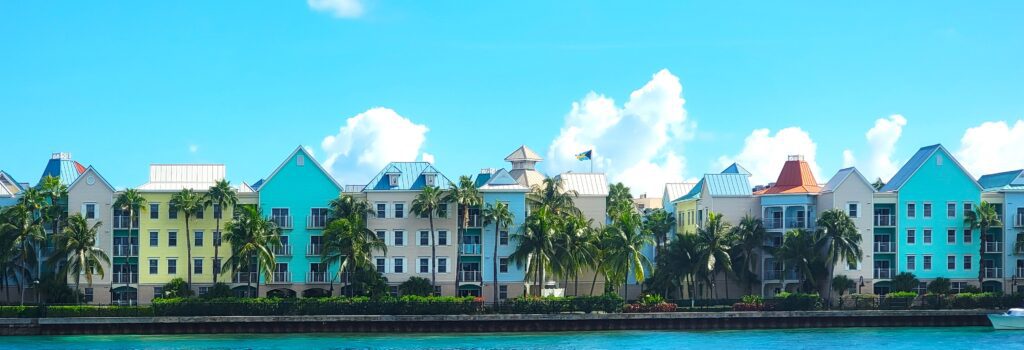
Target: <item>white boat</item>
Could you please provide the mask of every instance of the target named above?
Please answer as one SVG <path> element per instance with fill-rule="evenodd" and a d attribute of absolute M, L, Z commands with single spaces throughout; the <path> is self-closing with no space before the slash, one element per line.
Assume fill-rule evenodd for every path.
<path fill-rule="evenodd" d="M 994 329 L 999 330 L 1024 330 L 1024 309 L 1020 308 L 1013 308 L 1003 314 L 989 314 L 988 317 Z"/>

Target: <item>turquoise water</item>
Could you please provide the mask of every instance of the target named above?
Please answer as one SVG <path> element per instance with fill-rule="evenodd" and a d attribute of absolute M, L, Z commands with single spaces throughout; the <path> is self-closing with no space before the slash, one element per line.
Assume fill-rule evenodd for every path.
<path fill-rule="evenodd" d="M 989 350 L 1024 349 L 1024 331 L 994 331 L 989 328 L 971 327 L 967 328 L 877 328 L 723 331 L 625 331 L 603 332 L 523 333 L 465 334 L 419 334 L 397 335 L 369 334 L 276 334 L 206 335 L 10 337 L 0 338 L 0 348 L 7 349 L 277 349 L 300 350 L 327 349 L 612 349 L 616 350 L 639 349 L 828 349 L 942 349 L 985 349 Z"/>

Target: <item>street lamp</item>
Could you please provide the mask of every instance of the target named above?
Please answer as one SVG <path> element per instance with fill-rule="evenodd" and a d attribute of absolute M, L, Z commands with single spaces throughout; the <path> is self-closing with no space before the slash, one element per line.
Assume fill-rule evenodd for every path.
<path fill-rule="evenodd" d="M 39 305 L 40 301 L 40 292 L 39 287 L 40 281 L 35 279 L 32 283 L 36 298 L 36 304 Z"/>
<path fill-rule="evenodd" d="M 865 285 L 863 276 L 860 276 L 859 279 L 858 290 L 858 294 L 862 294 L 861 290 Z"/>

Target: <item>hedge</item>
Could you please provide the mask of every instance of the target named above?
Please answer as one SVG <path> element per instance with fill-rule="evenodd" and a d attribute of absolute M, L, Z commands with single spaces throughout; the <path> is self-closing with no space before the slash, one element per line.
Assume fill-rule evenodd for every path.
<path fill-rule="evenodd" d="M 269 316 L 292 315 L 374 315 L 379 314 L 400 315 L 475 314 L 483 311 L 483 302 L 473 297 L 432 297 L 404 296 L 400 298 L 383 298 L 374 300 L 366 297 L 301 298 L 297 299 L 255 298 L 234 298 L 208 299 L 184 298 L 155 299 L 152 306 L 154 314 L 158 316 Z"/>
<path fill-rule="evenodd" d="M 616 294 L 607 294 L 602 296 L 551 297 L 536 297 L 532 296 L 515 298 L 505 302 L 497 304 L 492 311 L 503 313 L 530 314 L 545 314 L 569 312 L 578 312 L 589 313 L 600 311 L 609 313 L 622 311 L 624 300 Z"/>

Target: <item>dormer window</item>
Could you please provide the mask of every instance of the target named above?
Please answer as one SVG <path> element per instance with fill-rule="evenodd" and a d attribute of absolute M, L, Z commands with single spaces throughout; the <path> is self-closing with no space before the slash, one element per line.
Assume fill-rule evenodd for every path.
<path fill-rule="evenodd" d="M 426 174 L 425 177 L 425 181 L 427 186 L 435 186 L 435 175 L 433 174 Z"/>
<path fill-rule="evenodd" d="M 393 187 L 398 186 L 398 182 L 399 176 L 401 174 L 388 174 L 389 184 L 389 186 Z"/>

